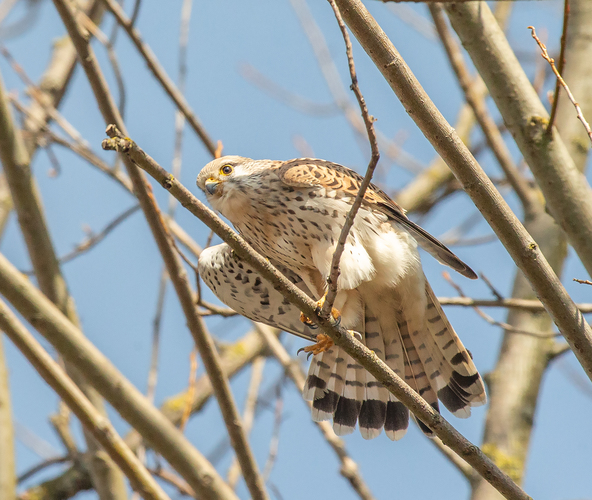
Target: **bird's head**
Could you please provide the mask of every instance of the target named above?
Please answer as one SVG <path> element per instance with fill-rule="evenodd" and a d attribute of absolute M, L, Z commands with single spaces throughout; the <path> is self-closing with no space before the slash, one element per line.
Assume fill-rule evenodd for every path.
<path fill-rule="evenodd" d="M 197 178 L 197 186 L 204 191 L 208 200 L 212 206 L 223 214 L 228 217 L 225 212 L 231 210 L 235 210 L 239 207 L 230 207 L 240 202 L 242 190 L 240 188 L 247 176 L 251 173 L 248 166 L 256 163 L 249 158 L 237 156 L 225 156 L 216 159 L 204 166 Z"/>

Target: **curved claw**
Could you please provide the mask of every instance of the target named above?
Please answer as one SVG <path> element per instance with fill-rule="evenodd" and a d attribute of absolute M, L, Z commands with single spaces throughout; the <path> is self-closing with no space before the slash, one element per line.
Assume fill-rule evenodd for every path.
<path fill-rule="evenodd" d="M 333 340 L 328 336 L 324 334 L 320 333 L 317 336 L 317 342 L 312 345 L 304 347 L 302 350 L 307 353 L 315 355 L 319 354 L 328 350 L 334 345 Z"/>
<path fill-rule="evenodd" d="M 312 322 L 310 318 L 301 312 L 300 317 L 300 321 L 312 329 L 317 329 L 319 326 Z M 335 326 L 339 326 L 341 321 L 341 315 L 340 311 L 335 308 L 332 308 L 331 313 L 331 317 L 333 321 Z M 325 301 L 326 295 L 316 302 L 316 309 L 317 315 L 321 313 Z"/>

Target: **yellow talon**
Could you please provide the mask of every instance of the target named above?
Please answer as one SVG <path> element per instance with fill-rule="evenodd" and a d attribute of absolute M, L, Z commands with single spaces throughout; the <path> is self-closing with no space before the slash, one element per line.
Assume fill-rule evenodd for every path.
<path fill-rule="evenodd" d="M 309 353 L 316 355 L 326 351 L 330 349 L 334 344 L 331 338 L 325 334 L 319 333 L 317 336 L 317 342 L 314 344 L 303 348 L 304 352 Z"/>
<path fill-rule="evenodd" d="M 300 321 L 311 328 L 317 328 L 317 325 L 311 321 L 311 319 L 303 313 L 301 311 Z M 331 315 L 333 319 L 338 325 L 341 319 L 341 315 L 340 311 L 333 307 L 332 306 Z M 326 299 L 326 293 L 321 299 L 317 301 L 316 306 L 316 312 L 320 313 L 323 307 L 324 303 Z"/>

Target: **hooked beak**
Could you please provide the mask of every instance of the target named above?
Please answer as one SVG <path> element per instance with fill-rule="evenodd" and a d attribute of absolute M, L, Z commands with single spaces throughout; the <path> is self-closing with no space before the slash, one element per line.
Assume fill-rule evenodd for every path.
<path fill-rule="evenodd" d="M 210 195 L 214 195 L 216 191 L 219 184 L 219 181 L 211 178 L 205 181 L 205 187 L 207 191 Z"/>

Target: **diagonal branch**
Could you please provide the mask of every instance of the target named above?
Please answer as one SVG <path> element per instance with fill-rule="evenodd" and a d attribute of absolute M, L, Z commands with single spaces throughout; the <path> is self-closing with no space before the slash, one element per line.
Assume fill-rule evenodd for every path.
<path fill-rule="evenodd" d="M 186 273 L 174 246 L 150 187 L 142 173 L 127 156 L 123 156 L 127 171 L 154 238 L 157 244 L 187 320 L 187 324 L 199 351 L 206 370 L 211 379 L 215 394 L 231 441 L 242 469 L 251 497 L 262 500 L 268 498 L 254 457 L 243 430 L 240 417 L 227 379 L 221 367 L 220 358 L 213 341 L 208 333 L 193 301 L 193 296 Z M 77 21 L 71 6 L 64 0 L 54 0 L 54 4 L 75 46 L 100 110 L 106 123 L 115 123 L 125 131 L 123 122 L 111 95 L 94 53 Z"/>
<path fill-rule="evenodd" d="M 488 88 L 493 99 L 544 195 L 549 212 L 565 232 L 576 253 L 590 275 L 592 275 L 592 190 L 586 178 L 577 168 L 557 130 L 547 135 L 548 114 L 486 3 L 473 2 L 460 4 L 448 4 L 446 9 L 452 25 Z M 541 290 L 533 283 L 536 290 Z"/>
<path fill-rule="evenodd" d="M 128 138 L 124 138 L 114 126 L 109 126 L 108 133 L 112 138 L 103 141 L 103 149 L 116 150 L 122 153 L 137 166 L 145 170 L 176 198 L 187 209 L 221 237 L 233 250 L 238 256 L 248 263 L 309 318 L 320 326 L 321 330 L 363 366 L 422 421 L 427 424 L 442 441 L 465 460 L 484 478 L 508 498 L 525 500 L 529 498 L 520 488 L 474 445 L 467 440 L 423 399 L 370 350 L 345 330 L 334 325 L 332 321 L 319 315 L 316 310 L 316 303 L 296 287 L 272 266 L 268 260 L 258 254 L 239 236 L 211 210 L 190 193 L 180 182 L 167 172 L 133 142 Z"/>
<path fill-rule="evenodd" d="M 76 385 L 22 324 L 4 302 L 0 300 L 0 327 L 26 357 L 44 379 L 66 403 L 114 461 L 125 473 L 135 490 L 141 493 L 142 497 L 149 500 L 169 500 L 169 498 L 118 434 L 108 420 L 101 415 Z"/>
<path fill-rule="evenodd" d="M 210 499 L 237 499 L 209 462 L 194 448 L 177 428 L 139 392 L 137 388 L 122 375 L 115 367 L 69 320 L 0 253 L 0 292 L 25 319 L 50 342 L 63 358 L 81 372 L 93 387 L 151 444 L 202 497 Z"/>
<path fill-rule="evenodd" d="M 340 12 L 334 0 L 329 0 L 345 42 L 349 70 L 352 83 L 351 88 L 355 95 L 359 105 L 371 147 L 371 158 L 366 173 L 342 228 L 332 259 L 330 271 L 330 275 L 327 280 L 328 290 L 321 314 L 328 317 L 331 310 L 337 294 L 337 284 L 340 271 L 339 264 L 349 232 L 354 223 L 356 215 L 362 203 L 366 191 L 369 186 L 380 156 L 376 135 L 373 124 L 374 118 L 369 115 L 367 105 L 359 87 L 354 62 L 351 42 Z"/>
<path fill-rule="evenodd" d="M 198 136 L 211 155 L 215 158 L 217 146 L 209 136 L 203 125 L 190 107 L 187 101 L 181 92 L 167 74 L 148 45 L 144 43 L 138 31 L 133 25 L 133 21 L 127 18 L 123 10 L 119 4 L 113 0 L 101 0 L 114 16 L 119 24 L 122 26 L 138 50 L 155 77 L 186 119 L 190 126 Z"/>
<path fill-rule="evenodd" d="M 541 301 L 568 342 L 588 376 L 592 380 L 592 330 L 563 286 L 536 243 L 515 215 L 467 148 L 431 100 L 381 28 L 359 0 L 337 0 L 344 18 L 363 47 L 370 56 L 406 109 L 414 110 L 411 116 L 427 138 L 453 171 L 464 188 L 506 248 L 518 267 L 529 280 Z M 470 5 L 483 10 L 488 9 L 486 4 L 475 5 L 462 3 L 463 9 Z M 592 216 L 588 222 L 592 225 Z M 592 196 L 587 202 L 592 203 Z M 497 24 L 494 18 L 491 22 Z"/>
<path fill-rule="evenodd" d="M 453 37 L 447 25 L 443 9 L 439 4 L 429 6 L 435 25 L 452 67 L 465 96 L 466 101 L 470 105 L 486 139 L 487 143 L 521 202 L 526 212 L 533 209 L 535 194 L 526 181 L 523 175 L 519 172 L 503 139 L 500 131 L 488 110 L 484 98 L 475 91 L 476 87 L 485 86 L 480 76 L 476 77 L 477 82 L 473 81 L 466 66 L 459 44 Z"/>

